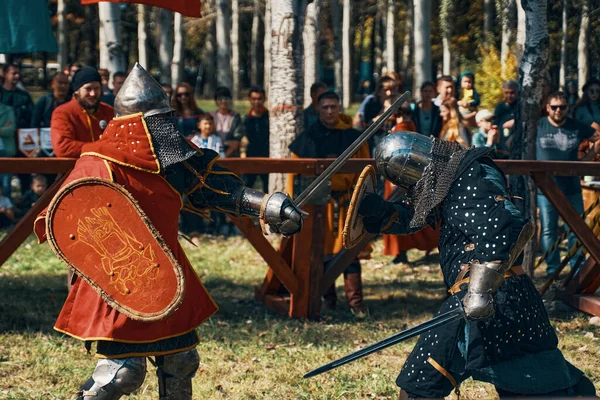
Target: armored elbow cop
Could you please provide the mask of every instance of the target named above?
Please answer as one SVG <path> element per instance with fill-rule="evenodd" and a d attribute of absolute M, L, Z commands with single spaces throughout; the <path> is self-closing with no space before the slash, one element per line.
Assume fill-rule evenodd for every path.
<path fill-rule="evenodd" d="M 470 277 L 468 291 L 463 301 L 464 310 L 467 316 L 472 319 L 484 319 L 490 317 L 494 314 L 494 294 L 502 284 L 504 280 L 504 275 L 510 268 L 510 262 L 501 263 L 496 261 L 481 264 L 475 263 L 470 265 Z"/>
<path fill-rule="evenodd" d="M 280 233 L 287 237 L 301 231 L 303 218 L 302 213 L 287 195 L 279 192 L 269 195 L 259 191 L 242 186 L 239 186 L 231 196 L 231 203 L 226 208 L 238 216 L 244 215 L 257 216 L 259 219 L 264 229 L 267 224 L 271 233 Z"/>

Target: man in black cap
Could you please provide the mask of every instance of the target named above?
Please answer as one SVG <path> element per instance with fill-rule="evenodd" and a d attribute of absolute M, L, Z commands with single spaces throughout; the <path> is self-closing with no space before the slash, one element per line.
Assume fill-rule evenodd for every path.
<path fill-rule="evenodd" d="M 78 70 L 72 78 L 71 85 L 73 96 L 70 101 L 56 108 L 51 118 L 51 138 L 54 152 L 57 157 L 79 157 L 84 144 L 98 140 L 107 123 L 114 116 L 113 107 L 100 101 L 102 91 L 101 82 L 101 77 L 96 68 L 87 66 Z"/>

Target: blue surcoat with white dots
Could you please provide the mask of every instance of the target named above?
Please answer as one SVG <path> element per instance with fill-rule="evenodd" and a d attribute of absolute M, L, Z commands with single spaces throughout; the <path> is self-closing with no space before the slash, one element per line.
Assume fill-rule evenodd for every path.
<path fill-rule="evenodd" d="M 397 380 L 397 385 L 415 396 L 426 397 L 445 397 L 452 389 L 454 384 L 434 367 L 431 360 L 440 365 L 459 383 L 469 376 L 492 383 L 503 389 L 517 393 L 542 393 L 571 386 L 580 378 L 581 373 L 565 361 L 557 347 L 558 339 L 551 325 L 540 296 L 528 276 L 522 275 L 506 279 L 495 295 L 496 311 L 493 317 L 484 321 L 457 321 L 423 334 L 407 360 Z M 441 268 L 447 288 L 453 286 L 463 265 L 476 260 L 482 263 L 498 260 L 506 262 L 525 221 L 520 212 L 510 200 L 504 176 L 489 157 L 480 157 L 474 160 L 467 157 L 437 215 L 441 220 L 439 247 Z M 413 211 L 398 202 L 394 207 L 399 216 L 387 233 L 403 234 L 412 231 L 408 228 Z M 440 309 L 440 313 L 453 310 L 466 294 L 466 284 L 462 291 L 446 300 Z M 555 373 L 530 371 L 540 359 L 556 364 Z M 517 366 L 525 367 L 526 375 L 512 364 L 516 362 Z M 506 378 L 514 372 L 514 379 Z"/>

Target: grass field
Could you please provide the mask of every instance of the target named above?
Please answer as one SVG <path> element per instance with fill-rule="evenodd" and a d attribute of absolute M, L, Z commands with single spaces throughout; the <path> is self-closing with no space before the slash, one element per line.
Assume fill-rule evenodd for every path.
<path fill-rule="evenodd" d="M 370 320 L 354 322 L 344 300 L 343 290 L 338 281 L 340 305 L 335 313 L 328 313 L 318 322 L 284 319 L 253 299 L 254 288 L 262 282 L 267 267 L 244 238 L 218 239 L 206 236 L 198 248 L 183 244 L 192 263 L 220 308 L 219 312 L 199 328 L 201 366 L 194 380 L 194 399 L 396 399 L 398 390 L 393 382 L 415 341 L 404 343 L 310 380 L 302 379 L 304 372 L 431 317 L 444 298 L 443 284 L 435 255 L 416 263 L 416 268 L 389 264 L 389 257 L 381 256 L 381 242 L 377 242 L 374 259 L 363 262 L 365 296 L 371 311 Z M 89 377 L 95 365 L 94 356 L 87 354 L 82 343 L 52 331 L 52 326 L 66 296 L 65 269 L 46 245 L 40 245 L 31 237 L 0 269 L 0 399 L 69 399 L 83 381 Z M 588 324 L 588 315 L 574 312 L 551 315 L 561 341 L 560 345 L 569 360 L 588 374 L 596 386 L 600 389 L 600 352 L 598 328 Z M 462 387 L 463 399 L 495 398 L 493 387 L 468 380 Z M 153 367 L 149 364 L 147 379 L 141 388 L 131 399 L 157 399 L 157 385 Z M 423 252 L 409 252 L 410 260 L 420 259 Z"/>

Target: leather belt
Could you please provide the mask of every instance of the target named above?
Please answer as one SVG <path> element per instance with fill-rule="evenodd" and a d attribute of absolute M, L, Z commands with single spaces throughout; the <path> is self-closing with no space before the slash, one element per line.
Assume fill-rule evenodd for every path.
<path fill-rule="evenodd" d="M 451 295 L 461 292 L 464 289 L 460 287 L 464 284 L 468 284 L 471 278 L 467 277 L 462 279 L 457 280 L 455 283 L 448 291 Z M 510 277 L 514 277 L 526 274 L 521 266 L 514 266 L 504 274 L 504 280 Z M 460 277 L 466 274 L 464 269 L 459 276 Z M 468 268 L 467 271 L 468 273 Z"/>

